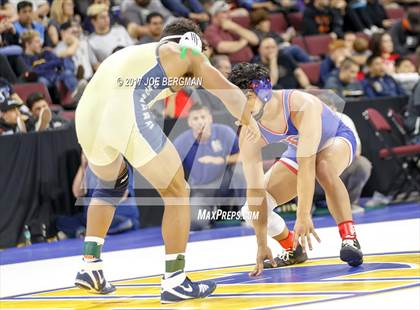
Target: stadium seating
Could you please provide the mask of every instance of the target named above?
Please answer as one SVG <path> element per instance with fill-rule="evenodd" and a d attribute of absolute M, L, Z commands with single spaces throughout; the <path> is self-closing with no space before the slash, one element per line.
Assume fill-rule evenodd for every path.
<path fill-rule="evenodd" d="M 329 44 L 331 43 L 332 39 L 328 34 L 322 34 L 320 35 L 316 35 L 306 36 L 302 38 L 306 41 L 306 47 L 307 51 L 310 55 L 317 56 L 323 56 L 329 53 Z"/>
<path fill-rule="evenodd" d="M 292 27 L 299 33 L 302 31 L 303 15 L 301 12 L 295 12 L 297 13 L 292 13 L 288 14 L 288 18 Z"/>
<path fill-rule="evenodd" d="M 306 50 L 306 45 L 304 40 L 302 36 L 295 36 L 297 37 L 293 37 L 291 41 L 292 44 L 297 45 L 303 49 Z"/>
<path fill-rule="evenodd" d="M 284 17 L 284 15 L 280 13 L 275 13 L 277 14 L 271 14 L 270 17 L 271 24 L 271 28 L 270 30 L 275 32 L 280 33 L 284 32 L 288 27 L 287 21 Z M 251 27 L 250 18 L 247 16 L 235 16 L 237 17 L 232 17 L 232 20 L 240 25 L 245 28 L 250 29 Z"/>
<path fill-rule="evenodd" d="M 25 83 L 23 84 L 17 84 L 13 85 L 13 88 L 23 101 L 26 101 L 27 98 L 31 93 L 38 92 L 42 93 L 50 106 L 53 105 L 49 92 L 45 85 L 41 83 Z"/>
<path fill-rule="evenodd" d="M 283 14 L 279 13 L 275 14 L 273 14 L 270 16 L 271 24 L 271 30 L 275 32 L 280 33 L 285 32 L 288 27 L 288 25 L 286 19 L 285 19 Z"/>
<path fill-rule="evenodd" d="M 232 17 L 232 21 L 233 21 L 245 28 L 250 29 L 250 20 L 249 16 L 234 16 L 236 17 Z"/>
<path fill-rule="evenodd" d="M 390 19 L 397 20 L 402 19 L 405 13 L 405 12 L 403 8 L 397 7 L 399 8 L 387 8 L 386 11 L 387 14 Z"/>
<path fill-rule="evenodd" d="M 391 179 L 394 181 L 389 186 L 387 195 L 393 193 L 393 200 L 401 193 L 405 193 L 404 198 L 405 200 L 414 189 L 420 192 L 420 183 L 419 179 L 420 175 L 420 170 L 417 165 L 420 158 L 420 144 L 402 144 L 395 141 L 396 140 L 394 136 L 392 136 L 392 127 L 384 117 L 375 108 L 368 108 L 363 113 L 365 120 L 367 120 L 383 147 L 378 150 L 378 157 L 384 160 L 388 160 L 392 163 L 398 165 L 399 171 L 397 175 Z"/>
<path fill-rule="evenodd" d="M 299 64 L 299 66 L 305 73 L 308 77 L 312 85 L 317 85 L 319 84 L 320 70 L 320 62 L 314 62 L 312 63 L 303 63 Z"/>

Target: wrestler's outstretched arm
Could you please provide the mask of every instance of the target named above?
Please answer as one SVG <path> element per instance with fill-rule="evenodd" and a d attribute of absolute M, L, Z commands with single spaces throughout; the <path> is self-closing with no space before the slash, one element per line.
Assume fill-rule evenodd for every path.
<path fill-rule="evenodd" d="M 244 174 L 247 182 L 247 200 L 249 209 L 252 213 L 257 212 L 258 216 L 257 219 L 253 218 L 252 224 L 256 235 L 258 248 L 255 269 L 249 274 L 252 276 L 257 276 L 261 274 L 264 268 L 263 264 L 265 259 L 270 259 L 271 263 L 275 266 L 277 265 L 273 259 L 271 251 L 267 244 L 267 209 L 266 192 L 264 186 L 264 178 L 263 163 L 261 153 L 263 142 L 261 138 L 256 142 L 249 141 L 246 136 L 245 132 L 241 130 L 239 139 L 240 147 L 240 157 L 242 161 Z"/>
<path fill-rule="evenodd" d="M 298 202 L 297 215 L 295 224 L 294 249 L 298 245 L 299 238 L 304 251 L 307 245 L 312 249 L 310 234 L 313 234 L 316 239 L 320 241 L 314 229 L 310 212 L 312 204 L 315 187 L 316 169 L 316 159 L 318 147 L 321 139 L 322 125 L 322 104 L 315 96 L 298 91 L 292 93 L 291 99 L 292 121 L 298 130 L 299 138 L 297 149 L 297 160 L 299 167 L 297 178 L 297 192 Z"/>
<path fill-rule="evenodd" d="M 257 124 L 251 115 L 250 107 L 246 104 L 247 102 L 246 97 L 242 91 L 236 86 L 227 80 L 217 69 L 212 66 L 206 57 L 202 54 L 194 54 L 191 52 L 189 56 L 191 60 L 191 69 L 194 76 L 202 78 L 202 86 L 217 97 L 223 102 L 230 113 L 242 123 L 240 124 L 247 126 L 249 135 L 251 133 L 255 142 L 260 138 L 260 132 Z"/>

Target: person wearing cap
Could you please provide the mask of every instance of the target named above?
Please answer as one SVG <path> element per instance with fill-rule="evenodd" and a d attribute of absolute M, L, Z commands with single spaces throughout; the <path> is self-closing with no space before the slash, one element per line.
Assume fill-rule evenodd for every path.
<path fill-rule="evenodd" d="M 210 9 L 211 19 L 211 24 L 205 29 L 205 36 L 209 44 L 220 54 L 225 54 L 229 56 L 230 60 L 233 64 L 240 62 L 248 62 L 253 58 L 253 53 L 249 45 L 253 46 L 257 46 L 259 42 L 257 35 L 250 30 L 247 29 L 232 21 L 229 15 L 229 5 L 222 1 L 216 1 Z"/>
<path fill-rule="evenodd" d="M 95 32 L 89 35 L 88 41 L 98 61 L 101 62 L 110 55 L 115 48 L 119 46 L 125 47 L 134 44 L 126 29 L 119 25 L 110 26 L 110 18 L 108 8 L 105 4 L 93 4 L 88 9 L 88 14 L 94 27 Z"/>
<path fill-rule="evenodd" d="M 28 121 L 27 127 L 28 131 L 42 131 L 49 128 L 54 129 L 59 128 L 63 126 L 68 124 L 68 121 L 60 117 L 56 114 L 51 111 L 47 102 L 43 94 L 38 92 L 34 92 L 29 95 L 26 100 L 26 105 L 29 109 L 31 113 L 31 117 Z"/>
<path fill-rule="evenodd" d="M 12 99 L 15 101 L 22 103 L 24 103 L 23 102 L 19 95 L 17 94 L 12 85 L 9 81 L 1 77 L 0 78 L 0 102 L 4 101 L 3 100 L 11 98 Z"/>
<path fill-rule="evenodd" d="M 0 102 L 0 109 L 1 113 L 0 122 L 0 135 L 8 135 L 18 133 L 26 133 L 26 126 L 23 121 L 19 110 L 20 106 L 23 104 L 10 98 L 4 100 Z"/>

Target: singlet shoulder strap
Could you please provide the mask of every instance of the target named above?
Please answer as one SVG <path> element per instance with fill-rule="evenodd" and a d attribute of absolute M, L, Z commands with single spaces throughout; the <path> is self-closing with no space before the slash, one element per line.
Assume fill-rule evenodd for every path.
<path fill-rule="evenodd" d="M 282 99 L 284 111 L 286 120 L 287 120 L 287 131 L 293 133 L 294 135 L 297 130 L 292 121 L 291 116 L 291 96 L 294 90 L 293 89 L 283 90 L 283 101 Z"/>

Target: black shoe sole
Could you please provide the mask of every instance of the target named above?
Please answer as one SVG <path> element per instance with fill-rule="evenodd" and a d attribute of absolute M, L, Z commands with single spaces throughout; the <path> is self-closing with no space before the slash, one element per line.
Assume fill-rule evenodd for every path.
<path fill-rule="evenodd" d="M 345 262 L 347 262 L 350 266 L 355 267 L 360 266 L 363 262 L 363 255 L 361 251 L 348 246 L 341 248 L 340 255 L 340 259 Z"/>

